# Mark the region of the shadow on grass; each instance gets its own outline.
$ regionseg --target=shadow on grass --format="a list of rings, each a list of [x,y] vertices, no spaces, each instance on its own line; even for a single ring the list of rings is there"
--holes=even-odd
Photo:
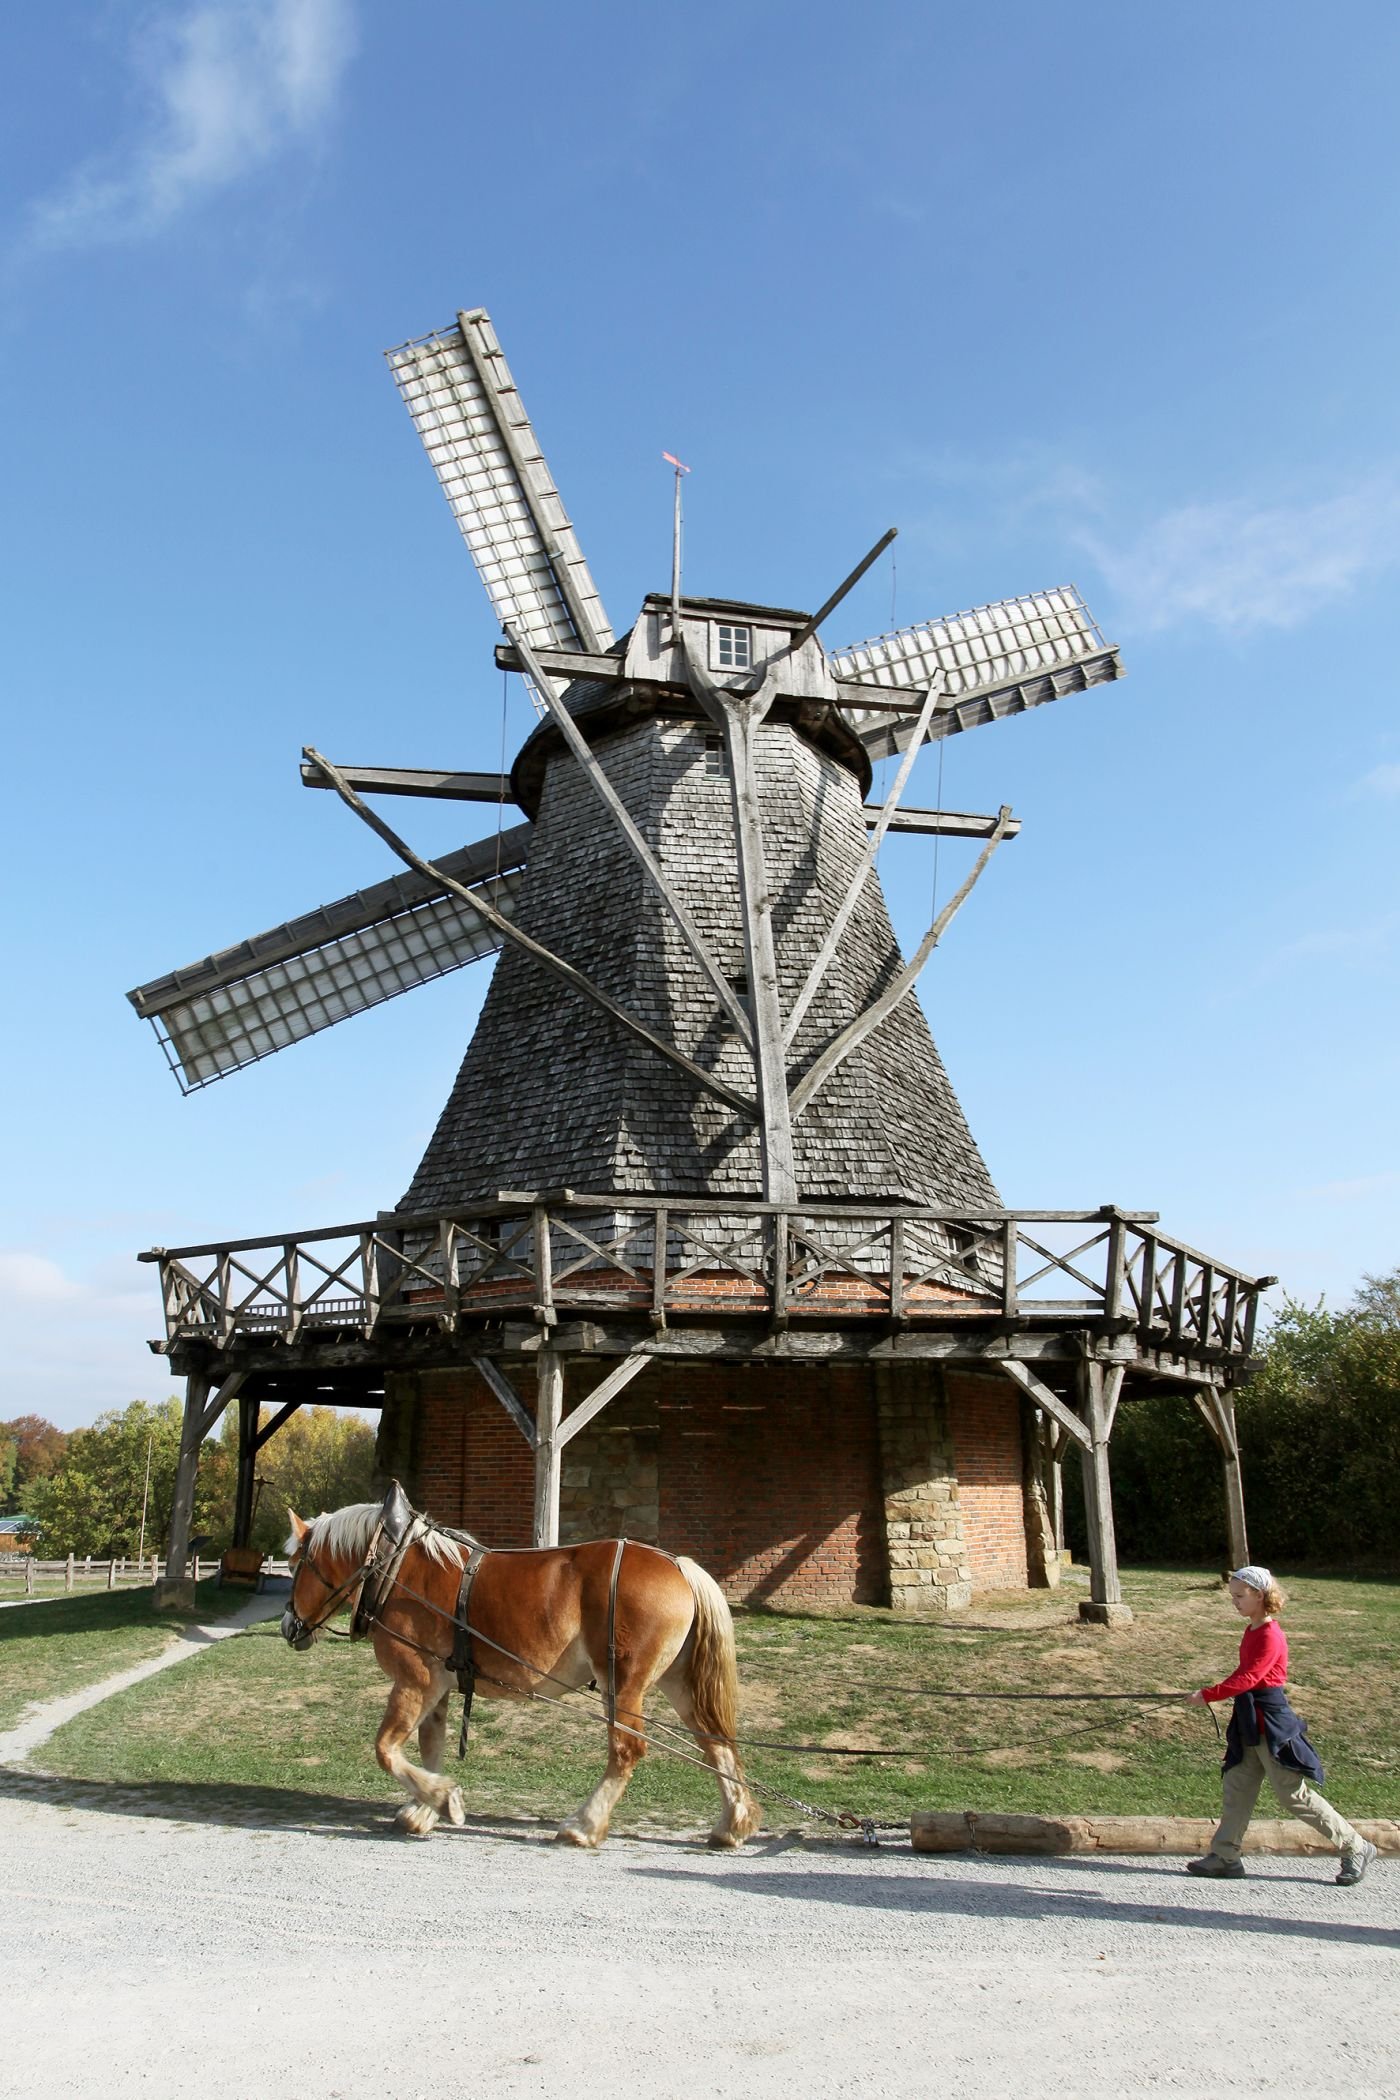
[[[232,1615],[249,1602],[250,1592],[220,1588],[211,1581],[198,1584],[195,1611],[190,1615],[155,1612],[150,1586],[109,1592],[102,1590],[38,1599],[25,1609],[5,1613],[0,1619],[0,1641],[110,1632],[115,1628],[152,1627],[174,1634],[183,1631],[187,1620],[214,1622]]]
[[[1400,1930],[1355,1923],[1324,1921],[1177,1903],[1157,1892],[1136,1901],[1122,1901],[1081,1885],[1057,1889],[993,1880],[935,1878],[878,1868],[862,1878],[820,1870],[769,1875],[742,1870],[722,1872],[640,1866],[628,1870],[639,1876],[664,1879],[673,1890],[679,1878],[702,1882],[726,1892],[943,1917],[998,1917],[1059,1926],[1070,1920],[1114,1926],[1151,1925],[1370,1947],[1388,1951],[1400,1950]],[[1091,1864],[1045,1860],[1036,1862],[1039,1871],[1053,1874]],[[1347,1901],[1347,1893],[1338,1891],[1338,1908]]]

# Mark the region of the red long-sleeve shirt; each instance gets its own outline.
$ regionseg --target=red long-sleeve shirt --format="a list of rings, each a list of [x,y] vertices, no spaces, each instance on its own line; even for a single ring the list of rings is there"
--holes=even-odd
[[[1209,1703],[1262,1687],[1284,1686],[1287,1678],[1288,1649],[1285,1633],[1275,1620],[1267,1619],[1259,1626],[1246,1629],[1241,1641],[1239,1668],[1222,1682],[1202,1689],[1202,1697]]]

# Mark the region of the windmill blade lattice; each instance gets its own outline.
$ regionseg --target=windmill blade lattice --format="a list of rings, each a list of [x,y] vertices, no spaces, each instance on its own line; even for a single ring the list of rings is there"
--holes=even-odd
[[[1122,676],[1118,648],[1105,642],[1076,589],[1065,586],[1041,593],[1005,600],[877,637],[829,653],[831,671],[842,680],[898,691],[921,691],[936,677],[945,695],[927,730],[930,742]],[[844,711],[872,758],[886,757],[898,748],[897,726],[887,714],[848,706]]]
[[[387,353],[387,360],[503,628],[513,628],[535,646],[607,650],[614,638],[599,595],[486,313],[479,310],[459,315],[457,325]]]
[[[183,1091],[192,1092],[377,1004],[498,951],[500,937],[470,906],[417,875],[403,875],[370,887],[128,993],[136,1012],[152,1022]],[[520,826],[441,858],[442,871],[482,891],[503,915],[511,916],[526,857],[530,827]]]

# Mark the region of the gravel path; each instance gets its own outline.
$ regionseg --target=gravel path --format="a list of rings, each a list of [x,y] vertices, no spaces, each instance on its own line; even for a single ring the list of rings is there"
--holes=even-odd
[[[817,2100],[854,2094],[901,2100],[1175,2093],[1393,2096],[1400,2085],[1400,1868],[1383,1861],[1357,1891],[1334,1887],[1331,1862],[1262,1861],[1243,1884],[1196,1884],[1173,1861],[950,1859],[781,1837],[760,1840],[736,1858],[673,1838],[614,1840],[597,1856],[556,1846],[535,1826],[477,1822],[418,1843],[389,1834],[385,1807],[244,1793],[215,1804],[189,1793],[97,1787],[0,1772],[0,1898],[7,1927],[0,2010],[6,2058],[44,2098],[200,2095],[205,2100],[289,2092],[304,2100],[437,2100],[439,2095],[638,2096],[638,2100]]]

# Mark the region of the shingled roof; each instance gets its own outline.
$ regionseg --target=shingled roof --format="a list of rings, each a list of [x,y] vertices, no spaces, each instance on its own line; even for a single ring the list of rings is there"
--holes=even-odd
[[[490,1199],[501,1187],[571,1187],[584,1192],[758,1196],[762,1191],[755,1129],[518,950],[501,953],[477,1028],[444,1111],[401,1207],[442,1212]],[[574,760],[561,746],[548,755],[516,919],[702,1065],[749,1092],[752,1064],[660,901]],[[999,1201],[915,999],[909,997],[839,1069],[794,1126],[798,1186],[811,1197],[997,1208]],[[718,738],[704,721],[651,714],[605,736],[594,748],[728,975],[739,981],[744,965],[730,799]],[[760,737],[760,785],[784,1006],[790,1006],[867,845],[860,784],[850,770],[788,723],[773,723]],[[902,960],[877,879],[871,879],[793,1049],[797,1072],[894,977]]]

